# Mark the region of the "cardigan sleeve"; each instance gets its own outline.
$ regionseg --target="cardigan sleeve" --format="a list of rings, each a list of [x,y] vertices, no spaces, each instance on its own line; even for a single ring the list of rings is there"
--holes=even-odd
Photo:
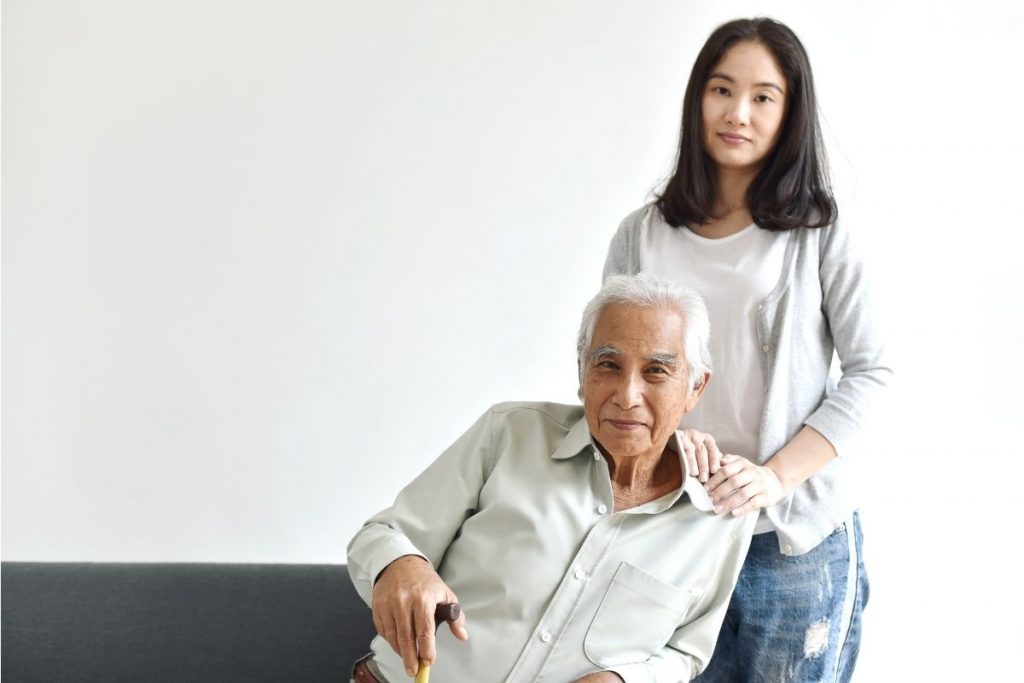
[[[891,379],[892,370],[888,363],[883,337],[862,261],[851,243],[848,231],[838,223],[823,229],[819,244],[819,276],[822,294],[822,309],[826,317],[840,363],[841,376],[835,389],[804,422],[828,438],[841,458],[849,441],[859,430],[868,409]]]
[[[615,274],[633,275],[638,273],[640,269],[639,256],[639,249],[641,225],[649,206],[645,206],[632,212],[624,218],[611,241],[605,263],[603,272],[602,281]]]

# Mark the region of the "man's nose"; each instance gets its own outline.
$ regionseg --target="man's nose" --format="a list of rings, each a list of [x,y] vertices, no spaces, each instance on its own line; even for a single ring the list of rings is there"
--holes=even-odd
[[[642,401],[642,379],[634,374],[628,374],[622,378],[617,388],[616,397],[616,402],[620,408],[627,409],[631,409],[639,406]]]

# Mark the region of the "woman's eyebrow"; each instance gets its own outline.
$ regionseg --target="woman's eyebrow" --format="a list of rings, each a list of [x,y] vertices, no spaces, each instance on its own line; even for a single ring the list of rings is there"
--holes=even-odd
[[[781,94],[785,94],[784,89],[779,85],[773,82],[766,81],[764,82],[759,82],[754,84],[755,87],[767,87],[775,89]],[[724,80],[730,83],[736,83],[735,79],[728,75],[720,72],[714,72],[709,75],[708,79],[709,81],[716,78],[719,79]]]

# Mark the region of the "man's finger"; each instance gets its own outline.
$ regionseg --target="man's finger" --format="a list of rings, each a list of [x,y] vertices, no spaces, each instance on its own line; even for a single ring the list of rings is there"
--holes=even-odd
[[[399,647],[398,652],[402,658],[406,673],[410,676],[414,676],[418,669],[418,657],[416,637],[413,628],[411,618],[399,620],[397,639]]]
[[[374,625],[376,632],[387,640],[387,629],[383,619],[380,615],[379,610],[371,612]]]
[[[401,654],[401,652],[397,636],[398,630],[392,617],[381,617],[382,627],[379,631],[380,634],[388,643],[397,654]]]
[[[417,650],[418,648],[418,661],[424,661],[432,666],[436,658],[435,639],[435,631],[436,627],[434,617],[435,604],[425,604],[416,609],[414,616]]]
[[[416,640],[418,651],[418,660],[427,664],[432,665],[436,659],[436,654],[435,635],[432,633],[422,633],[417,635]]]
[[[465,641],[469,639],[469,635],[465,625],[466,619],[464,611],[460,611],[460,615],[455,621],[449,622],[449,627],[453,635],[460,640]]]

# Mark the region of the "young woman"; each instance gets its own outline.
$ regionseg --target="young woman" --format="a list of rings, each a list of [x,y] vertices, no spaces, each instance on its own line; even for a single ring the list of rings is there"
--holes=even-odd
[[[861,532],[849,467],[863,414],[890,376],[858,258],[841,223],[828,181],[810,65],[801,42],[787,26],[767,18],[728,22],[712,33],[698,56],[686,88],[677,167],[657,200],[626,217],[612,241],[604,274],[645,272],[682,282],[703,294],[711,317],[715,376],[698,407],[685,420],[695,448],[689,453],[720,515],[759,511],[760,519],[712,660],[699,681],[849,681],[857,655],[861,612],[868,597],[868,583],[861,557]],[[829,372],[834,350],[842,363],[838,383]]]

